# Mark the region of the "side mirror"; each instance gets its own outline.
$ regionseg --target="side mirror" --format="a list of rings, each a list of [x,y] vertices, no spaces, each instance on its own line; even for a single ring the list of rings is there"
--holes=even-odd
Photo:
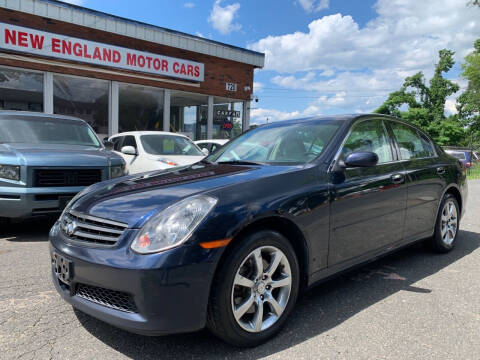
[[[209,155],[209,150],[206,148],[202,148],[201,150],[204,155],[207,156]]]
[[[123,154],[136,156],[137,154],[137,153],[136,149],[132,146],[123,146],[121,149],[121,151]]]
[[[371,167],[375,166],[378,162],[378,156],[376,153],[372,152],[353,152],[348,155],[344,161],[345,166],[348,167]]]
[[[106,149],[109,150],[113,150],[114,146],[114,143],[110,141],[107,138],[103,140],[103,144]]]

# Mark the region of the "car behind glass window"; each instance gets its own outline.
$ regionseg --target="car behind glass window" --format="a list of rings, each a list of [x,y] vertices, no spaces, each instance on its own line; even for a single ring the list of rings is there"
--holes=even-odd
[[[398,144],[400,152],[400,156],[402,160],[431,157],[435,154],[430,141],[424,136],[419,133],[416,129],[404,124],[396,122],[390,122],[393,132]]]
[[[143,135],[140,137],[144,150],[148,153],[154,155],[183,155],[200,156],[204,156],[203,154],[196,146],[193,142],[186,138],[181,136],[157,135],[151,134],[153,135]]]
[[[220,162],[231,161],[249,161],[273,164],[292,163],[303,163],[311,161],[320,155],[328,144],[340,125],[340,121],[323,121],[319,122],[310,122],[290,124],[286,124],[264,127],[260,127],[246,133],[234,140],[228,143],[219,149],[207,160]]]
[[[100,143],[98,139],[91,129],[84,122],[60,119],[47,118],[38,120],[30,119],[0,119],[0,143],[18,143],[41,144],[63,144],[89,146],[100,147]]]
[[[366,120],[354,125],[353,129],[343,148],[343,154],[344,158],[353,152],[365,151],[377,153],[379,159],[378,163],[384,163],[393,161],[393,156],[391,146],[382,120]]]

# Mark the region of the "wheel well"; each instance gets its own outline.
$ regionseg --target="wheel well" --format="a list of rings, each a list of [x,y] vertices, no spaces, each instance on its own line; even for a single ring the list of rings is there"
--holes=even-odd
[[[228,252],[228,248],[230,248],[246,234],[262,229],[267,229],[275,231],[283,235],[291,244],[297,256],[299,262],[300,276],[301,281],[300,285],[301,291],[307,286],[308,278],[308,250],[304,236],[300,229],[291,221],[287,219],[279,217],[269,217],[267,218],[260,219],[248,225],[235,235],[222,257]]]
[[[462,200],[461,195],[458,189],[454,187],[450,187],[446,192],[452,194],[456,199],[458,203],[460,210],[460,215],[462,212]]]

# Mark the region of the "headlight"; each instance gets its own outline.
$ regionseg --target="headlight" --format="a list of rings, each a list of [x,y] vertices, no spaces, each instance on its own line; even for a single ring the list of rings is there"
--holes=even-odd
[[[138,253],[145,254],[163,251],[180,245],[186,241],[200,223],[208,214],[213,208],[218,200],[209,196],[199,195],[187,198],[169,207],[152,217],[142,228],[132,243],[131,248]]]
[[[110,179],[112,179],[125,175],[125,165],[121,165],[119,166],[111,166],[110,169]]]
[[[20,168],[19,166],[5,165],[0,165],[0,178],[2,178],[19,181],[20,179]]]

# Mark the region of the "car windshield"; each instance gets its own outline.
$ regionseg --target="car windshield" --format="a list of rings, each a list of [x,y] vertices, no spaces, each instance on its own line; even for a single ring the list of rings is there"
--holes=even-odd
[[[180,136],[148,134],[150,135],[143,135],[140,137],[142,145],[145,151],[146,152],[153,155],[180,155],[201,156],[205,156],[192,141],[187,138]]]
[[[286,124],[280,124],[273,126],[263,127],[259,127],[246,133],[226,144],[214,154],[208,157],[207,160],[213,162],[226,162],[245,161],[279,165],[284,164],[305,163],[314,159],[320,155],[328,144],[340,125],[342,121],[326,121],[309,122]]]
[[[17,118],[13,119],[0,119],[0,143],[18,143],[41,144],[62,144],[101,147],[100,141],[88,125],[82,122],[64,119],[51,118],[31,119],[22,119]]]
[[[450,154],[450,155],[456,158],[461,160],[465,160],[466,158],[464,153],[460,152],[453,152],[451,153]]]

